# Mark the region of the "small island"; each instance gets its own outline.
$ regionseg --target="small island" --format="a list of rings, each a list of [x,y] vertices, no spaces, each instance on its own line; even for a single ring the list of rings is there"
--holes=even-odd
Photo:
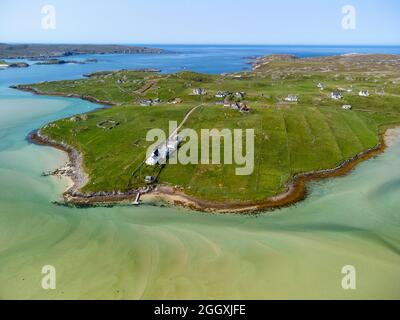
[[[13,63],[9,63],[8,66],[10,68],[28,68],[30,65],[28,63],[24,62],[17,62]]]
[[[2,60],[0,60],[0,69],[11,68],[25,68],[29,67],[29,65],[28,63],[22,62],[8,63]]]
[[[54,65],[73,64],[78,64],[95,63],[99,61],[96,59],[88,59],[81,61],[70,60],[54,59],[50,59],[46,60],[43,60],[36,63],[34,64],[39,65]]]
[[[74,186],[64,194],[65,202],[77,205],[111,204],[137,201],[140,194],[152,201],[161,200],[203,211],[220,212],[253,212],[290,205],[305,198],[307,181],[346,174],[357,164],[378,154],[386,148],[382,137],[387,129],[400,125],[400,55],[346,55],[330,57],[302,59],[287,55],[273,55],[255,59],[252,71],[219,75],[201,74],[188,71],[165,75],[147,70],[127,70],[94,73],[85,79],[15,86],[15,88],[39,94],[81,98],[108,106],[92,112],[48,124],[33,134],[30,138],[37,143],[54,146],[69,153],[71,163],[65,171],[74,181]],[[159,165],[151,166],[146,163],[146,151],[150,144],[145,138],[148,131],[153,128],[168,130],[169,121],[176,121],[199,132],[203,128],[255,129],[255,170],[251,176],[236,176],[234,165]]]

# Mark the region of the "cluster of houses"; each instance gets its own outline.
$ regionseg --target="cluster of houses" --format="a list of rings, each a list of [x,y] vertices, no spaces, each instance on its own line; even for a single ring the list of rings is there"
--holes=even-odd
[[[230,108],[234,110],[237,110],[243,113],[247,113],[251,111],[251,110],[245,103],[231,102],[231,98],[235,98],[243,100],[246,96],[246,92],[237,92],[233,93],[228,91],[218,91],[215,95],[216,98],[224,99],[224,101],[220,101],[215,104],[220,105],[224,105],[224,107]],[[343,99],[343,92],[351,92],[354,90],[352,88],[346,89],[339,88],[330,93],[331,99],[335,100],[339,100]],[[162,101],[159,99],[148,99],[140,102],[140,105],[146,107],[154,105],[159,103]],[[194,88],[191,94],[199,96],[208,94],[206,90],[202,88]],[[289,94],[284,100],[287,102],[294,102],[296,103],[300,100],[298,95]],[[168,104],[179,104],[183,102],[179,97],[169,101]],[[370,93],[364,89],[359,92],[359,96],[364,97],[369,97]],[[323,83],[318,83],[317,86],[320,90],[325,90],[327,86]],[[348,105],[344,105],[342,108],[346,110],[352,109],[352,106]]]
[[[246,93],[244,92],[236,92],[234,93],[226,91],[218,91],[215,95],[216,99],[217,98],[223,99],[228,97],[232,97],[232,96],[240,99],[244,99],[246,95]],[[193,95],[206,95],[207,93],[208,92],[204,89],[200,88],[194,88],[192,92]]]
[[[140,102],[140,106],[144,107],[148,107],[159,104],[160,102],[161,104],[161,100],[158,98],[154,99],[147,99],[143,100]]]
[[[349,93],[353,92],[353,88],[351,85],[351,87],[347,89],[339,88],[333,91],[330,96],[332,100],[339,100],[343,99],[343,92],[347,92]],[[357,94],[361,97],[369,97],[370,95],[369,91],[366,90],[362,90]],[[326,87],[326,85],[322,83],[318,83],[317,86],[320,90],[324,90]],[[343,105],[342,108],[344,110],[351,110],[353,107],[351,105],[345,104],[347,105]],[[385,92],[382,90],[378,92]]]
[[[218,91],[215,96],[217,98],[224,98],[224,101],[217,102],[217,105],[222,105],[226,108],[229,108],[233,110],[236,110],[242,113],[248,113],[252,110],[251,109],[246,103],[242,102],[233,102],[230,100],[234,98],[242,100],[246,97],[246,93],[244,92],[236,92],[234,93],[226,91]]]
[[[334,100],[341,100],[343,97],[343,95],[341,91],[340,90],[336,90],[331,93],[331,98]],[[364,97],[369,97],[370,95],[369,91],[363,90],[359,92],[359,96]]]
[[[171,137],[164,143],[157,147],[146,160],[145,163],[150,166],[154,166],[158,164],[162,164],[164,163],[178,150],[179,146],[183,140],[181,136],[178,134],[176,134]]]
[[[242,113],[248,113],[252,110],[251,109],[247,104],[243,103],[239,103],[237,102],[233,103],[225,102],[224,105],[224,107],[232,109],[232,110],[236,110]]]
[[[117,83],[120,84],[126,84],[128,82],[128,78],[125,76],[121,77],[123,78],[117,80]]]
[[[218,91],[215,96],[217,98],[225,98],[231,95],[231,93],[229,92],[222,91]]]
[[[334,100],[341,100],[343,97],[343,95],[341,91],[340,90],[336,90],[331,93],[331,98]],[[369,97],[370,95],[369,91],[365,90],[361,90],[358,95],[361,97]],[[349,105],[343,105],[342,108],[344,110],[351,110],[353,106]],[[352,92],[353,90],[352,88],[345,90],[348,92]]]
[[[235,92],[235,93],[224,91],[218,91],[215,96],[217,98],[225,98],[230,97],[232,96],[236,98],[243,99],[245,98],[246,94],[245,92]]]
[[[331,98],[334,100],[341,100],[343,97],[343,95],[341,91],[340,90],[336,90],[331,93]],[[368,97],[370,96],[369,92],[365,90],[361,90],[359,93],[359,96],[364,97]],[[349,105],[343,105],[342,108],[344,110],[351,110],[353,106]],[[347,92],[352,92],[352,89],[348,89]]]

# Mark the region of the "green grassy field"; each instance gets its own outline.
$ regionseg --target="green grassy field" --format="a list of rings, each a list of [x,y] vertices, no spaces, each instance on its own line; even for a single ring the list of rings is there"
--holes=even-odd
[[[64,119],[48,125],[42,129],[43,133],[56,140],[66,142],[84,153],[84,165],[91,181],[82,190],[86,192],[111,191],[125,191],[145,185],[144,176],[153,175],[158,177],[158,183],[182,187],[186,193],[203,199],[231,201],[235,200],[248,201],[260,200],[284,192],[286,184],[295,174],[317,170],[333,168],[361,152],[378,144],[380,135],[386,127],[400,124],[400,91],[398,83],[400,72],[389,65],[394,62],[385,56],[374,56],[375,61],[367,60],[318,60],[274,61],[251,72],[232,75],[208,75],[189,72],[167,75],[149,72],[124,71],[95,74],[84,80],[49,82],[26,86],[46,93],[75,94],[113,102],[118,106],[89,113],[87,118]],[[151,167],[142,165],[150,142],[145,141],[146,133],[153,128],[159,128],[167,131],[169,121],[181,122],[189,110],[200,103],[204,104],[192,114],[184,126],[199,131],[203,129],[255,129],[255,169],[251,176],[239,176],[235,174],[236,165],[170,165]],[[246,92],[244,100],[251,108],[251,113],[245,114],[215,104],[222,100],[215,97],[217,91]],[[352,92],[343,91],[344,97],[340,102],[330,99],[330,92],[338,88],[345,89],[352,88]],[[140,100],[160,98],[161,103],[150,107],[139,107]],[[283,100],[289,94],[299,95],[299,103],[288,103]],[[206,95],[198,96],[192,95],[193,88],[202,88],[208,91]],[[371,96],[367,98],[358,96],[359,90],[369,90]],[[174,105],[166,103],[178,97],[184,102]],[[342,110],[344,104],[352,104],[353,110]],[[322,81],[327,87],[322,91],[316,87]]]

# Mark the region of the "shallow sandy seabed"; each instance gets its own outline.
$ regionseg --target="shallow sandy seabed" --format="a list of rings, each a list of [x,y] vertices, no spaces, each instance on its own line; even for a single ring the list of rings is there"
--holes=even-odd
[[[0,298],[114,298],[118,299],[199,298],[396,298],[400,298],[400,246],[399,185],[397,181],[400,176],[400,143],[393,143],[390,149],[376,158],[362,164],[348,176],[312,184],[309,198],[297,206],[254,217],[248,216],[200,214],[184,210],[148,206],[81,209],[74,209],[54,206],[49,202],[66,187],[58,178],[39,178],[38,173],[46,169],[55,168],[65,162],[65,154],[51,148],[28,145],[17,151],[2,153],[2,163],[12,163],[15,168],[26,168],[22,175],[13,170],[0,170],[1,177],[8,177],[10,194],[1,196],[0,237]],[[358,273],[358,290],[349,293],[341,288],[341,268],[348,264],[356,266]],[[54,265],[57,269],[58,284],[56,292],[43,291],[40,286],[42,265]],[[40,163],[30,161],[34,155]]]

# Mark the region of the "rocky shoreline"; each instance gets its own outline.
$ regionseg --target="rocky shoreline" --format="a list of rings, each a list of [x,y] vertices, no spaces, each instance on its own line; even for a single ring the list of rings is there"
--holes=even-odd
[[[28,136],[29,141],[38,145],[49,146],[67,153],[69,160],[65,167],[56,170],[52,172],[44,173],[41,175],[46,176],[52,175],[70,178],[73,182],[71,187],[64,192],[63,196],[65,203],[75,205],[80,207],[101,205],[108,204],[115,204],[125,202],[130,202],[134,201],[138,193],[143,194],[151,191],[149,188],[136,190],[132,190],[128,192],[118,192],[116,191],[110,192],[84,193],[79,190],[88,183],[89,179],[83,166],[83,159],[82,154],[72,147],[65,143],[49,139],[48,137],[42,134],[39,129]]]
[[[369,149],[344,162],[336,168],[306,173],[296,175],[287,185],[285,193],[256,202],[217,202],[198,199],[187,195],[183,191],[173,188],[164,186],[160,186],[151,193],[143,197],[144,200],[152,201],[161,201],[198,211],[216,213],[258,213],[291,206],[305,199],[308,193],[307,184],[314,181],[337,177],[344,176],[354,169],[360,163],[375,157],[383,152],[387,146],[384,138],[381,138],[381,142],[374,148]]]
[[[63,142],[51,140],[44,135],[39,130],[30,134],[28,139],[32,142],[39,145],[44,145],[56,148],[67,153],[69,158],[69,163],[66,167],[55,171],[54,174],[61,176],[68,176],[73,182],[73,186],[63,193],[64,203],[58,204],[71,206],[82,207],[105,206],[127,204],[132,204],[139,192],[144,203],[161,203],[184,207],[192,210],[211,213],[230,213],[253,214],[275,209],[291,206],[305,199],[307,195],[307,185],[309,182],[346,175],[357,165],[380,154],[386,149],[387,145],[386,141],[390,141],[400,136],[400,129],[388,129],[384,136],[381,137],[381,142],[374,148],[369,149],[344,162],[336,168],[300,174],[294,177],[287,185],[286,192],[276,196],[268,198],[262,201],[254,202],[220,202],[197,199],[186,194],[180,189],[169,186],[162,185],[125,192],[109,192],[83,193],[79,190],[90,180],[83,167],[83,157],[77,150]],[[393,130],[395,133],[395,138],[393,136]]]

